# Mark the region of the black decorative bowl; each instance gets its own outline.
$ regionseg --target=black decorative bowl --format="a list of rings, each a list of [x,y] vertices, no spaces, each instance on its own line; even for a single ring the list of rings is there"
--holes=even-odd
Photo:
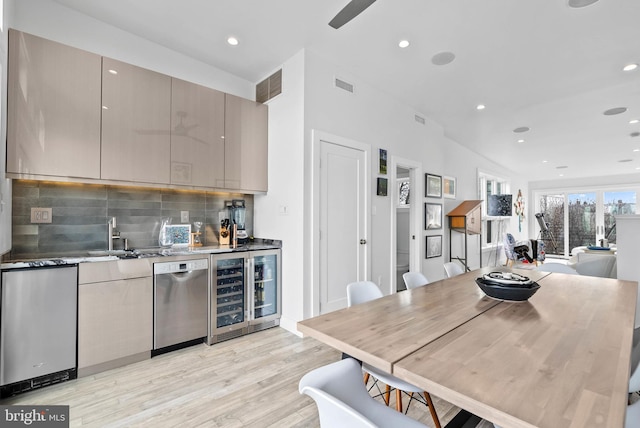
[[[476,279],[476,283],[485,294],[496,299],[514,301],[524,301],[529,299],[540,288],[539,284],[530,280],[529,278],[515,274],[496,272],[492,273]]]

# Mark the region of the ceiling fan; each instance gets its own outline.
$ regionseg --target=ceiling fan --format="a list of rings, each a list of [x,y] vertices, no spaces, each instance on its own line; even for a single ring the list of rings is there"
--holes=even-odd
[[[351,0],[328,24],[335,29],[339,28],[350,21],[358,15],[377,0]]]

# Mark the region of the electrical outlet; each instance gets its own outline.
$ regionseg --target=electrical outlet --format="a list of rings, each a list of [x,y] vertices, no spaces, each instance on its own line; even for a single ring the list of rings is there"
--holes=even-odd
[[[181,223],[189,223],[189,211],[181,211]]]
[[[45,208],[31,207],[31,223],[52,223],[52,208]]]

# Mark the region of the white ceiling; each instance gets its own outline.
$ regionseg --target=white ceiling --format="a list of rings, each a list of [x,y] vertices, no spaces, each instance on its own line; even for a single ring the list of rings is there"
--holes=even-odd
[[[349,0],[55,0],[63,5],[256,83],[304,47],[316,52],[365,82],[389,92],[420,113],[440,123],[449,137],[496,162],[521,172],[530,180],[582,177],[640,173],[640,140],[629,135],[640,130],[640,124],[629,124],[630,119],[640,119],[640,69],[625,73],[621,68],[628,63],[640,63],[640,0],[602,0],[583,8],[570,8],[565,0],[379,0],[338,31],[327,24]],[[457,58],[449,65],[437,66],[431,63],[432,56],[442,51],[452,51]],[[628,112],[614,116],[603,116],[604,110],[627,106]],[[225,41],[232,34],[241,42],[233,48]],[[401,50],[397,45],[402,38],[410,41],[410,47]],[[528,133],[515,134],[512,129],[525,126],[531,129]],[[474,107],[481,103],[488,107],[481,112]]]

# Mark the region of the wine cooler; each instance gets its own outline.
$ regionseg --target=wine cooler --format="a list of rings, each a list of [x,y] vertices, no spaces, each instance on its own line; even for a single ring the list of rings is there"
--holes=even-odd
[[[281,249],[217,254],[211,256],[211,295],[210,328],[208,344],[212,344],[218,342],[279,325],[281,310]]]

